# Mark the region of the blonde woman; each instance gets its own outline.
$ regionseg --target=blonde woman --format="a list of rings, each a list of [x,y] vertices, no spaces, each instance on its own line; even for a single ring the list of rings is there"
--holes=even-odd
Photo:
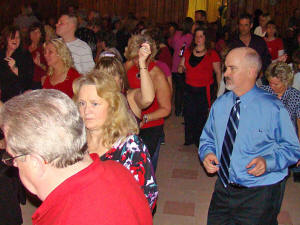
[[[141,81],[141,88],[129,89],[128,82],[123,64],[111,53],[106,53],[102,58],[101,56],[95,68],[101,72],[103,72],[113,76],[120,88],[122,93],[126,96],[129,105],[131,109],[136,117],[138,123],[141,122],[141,111],[149,106],[153,102],[155,95],[154,86],[147,69],[147,60],[151,52],[150,45],[144,42],[139,50],[139,60],[138,64],[140,69],[138,76]]]
[[[109,160],[114,160],[124,165],[132,174],[141,186],[148,201],[150,208],[154,208],[158,193],[156,181],[151,163],[150,156],[146,147],[138,136],[139,129],[135,119],[132,113],[129,109],[124,95],[120,92],[120,88],[117,84],[112,76],[95,70],[86,76],[82,76],[73,83],[74,99],[78,106],[80,114],[86,126],[88,149],[90,153],[97,153],[102,161]]]
[[[56,89],[61,91],[68,95],[71,99],[73,97],[72,82],[77,78],[81,76],[74,67],[73,62],[70,51],[62,39],[53,39],[48,41],[44,44],[44,55],[48,65],[48,69],[47,76],[42,79],[42,85],[44,89]]]

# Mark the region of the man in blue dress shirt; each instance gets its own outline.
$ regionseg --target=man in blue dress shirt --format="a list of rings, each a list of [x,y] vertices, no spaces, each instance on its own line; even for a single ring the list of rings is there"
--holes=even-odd
[[[230,91],[217,99],[211,109],[207,122],[200,138],[199,155],[207,172],[212,174],[218,172],[219,176],[216,182],[209,209],[207,224],[226,225],[230,224],[255,225],[272,225],[277,224],[277,216],[279,212],[285,188],[285,178],[288,174],[288,167],[296,163],[300,157],[300,148],[298,139],[288,113],[280,100],[257,87],[255,83],[261,68],[261,60],[257,52],[250,48],[242,47],[231,50],[225,60],[226,71],[224,75],[226,82],[226,88]],[[223,142],[227,132],[227,122],[237,97],[240,99],[239,108],[239,121],[235,139],[232,144],[232,151],[227,172],[228,178],[225,183],[221,176],[224,168],[221,158]]]

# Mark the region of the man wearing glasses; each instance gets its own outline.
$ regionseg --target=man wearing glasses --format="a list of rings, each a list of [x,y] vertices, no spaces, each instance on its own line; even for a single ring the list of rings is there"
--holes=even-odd
[[[87,151],[85,127],[76,106],[70,98],[58,90],[36,90],[15,97],[6,102],[0,111],[1,124],[6,142],[6,154],[2,158],[2,162],[18,168],[21,181],[28,190],[39,197],[43,202],[32,217],[33,225],[47,225],[53,224],[57,225],[74,224],[78,225],[89,224],[97,225],[122,224],[132,225],[143,224],[148,225],[152,224],[152,216],[146,199],[138,184],[127,170],[120,164],[114,161],[100,162],[99,157],[94,154],[89,155]]]

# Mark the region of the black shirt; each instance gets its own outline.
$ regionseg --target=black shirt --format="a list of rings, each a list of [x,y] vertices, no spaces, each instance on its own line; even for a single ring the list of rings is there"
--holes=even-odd
[[[4,102],[15,96],[20,94],[26,90],[31,89],[34,67],[34,65],[32,57],[29,51],[20,47],[15,50],[11,57],[16,61],[16,65],[18,68],[18,76],[13,73],[8,65],[8,62],[4,59],[6,56],[6,49],[0,49],[0,78],[1,100]]]
[[[239,47],[248,47],[255,49],[260,56],[262,61],[262,71],[265,72],[265,71],[271,62],[271,56],[269,52],[268,48],[264,39],[256,35],[252,34],[251,35],[251,39],[249,45],[250,46],[246,46],[239,38],[239,37],[233,40],[229,45],[231,49]]]

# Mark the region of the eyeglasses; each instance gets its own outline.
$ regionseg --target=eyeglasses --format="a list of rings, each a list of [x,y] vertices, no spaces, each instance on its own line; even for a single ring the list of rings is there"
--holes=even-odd
[[[13,157],[8,153],[5,151],[2,156],[1,159],[2,162],[8,166],[14,166],[14,160],[17,158],[28,155],[29,154],[23,154]]]

